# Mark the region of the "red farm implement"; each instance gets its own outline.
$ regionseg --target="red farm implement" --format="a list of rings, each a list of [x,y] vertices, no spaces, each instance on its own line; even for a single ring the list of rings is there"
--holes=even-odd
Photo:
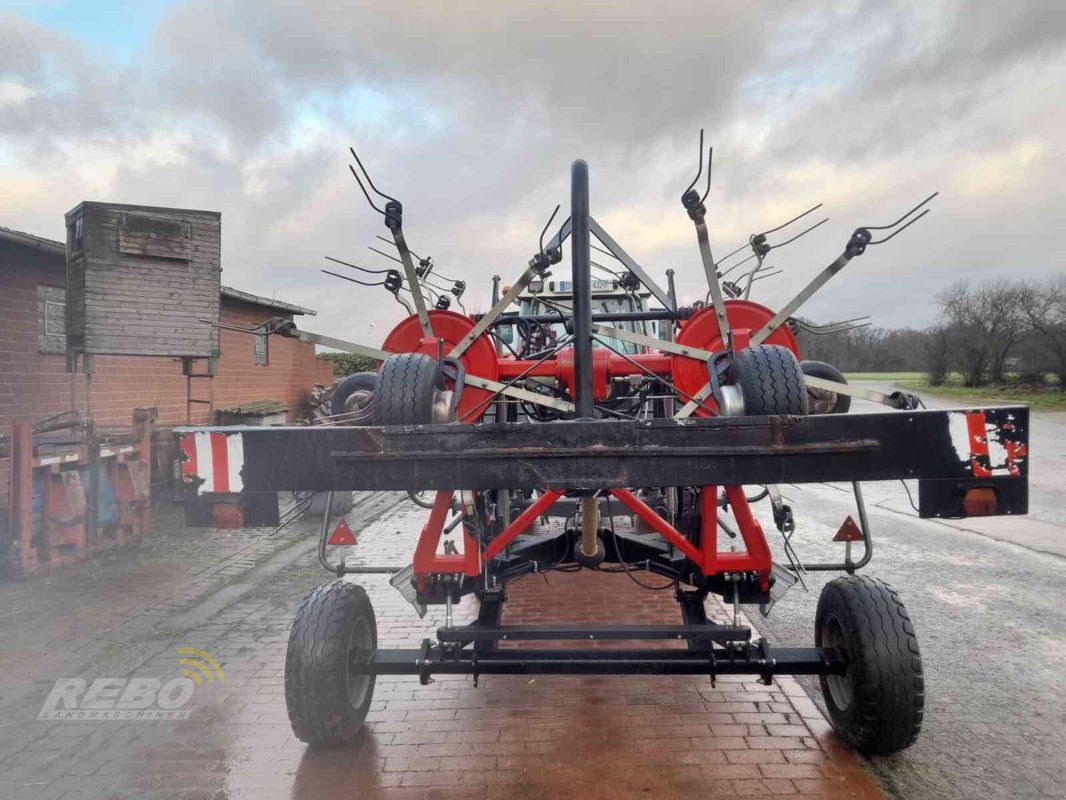
[[[681,200],[695,228],[708,290],[706,304],[679,306],[670,271],[663,290],[590,214],[588,165],[572,165],[570,216],[545,243],[554,212],[528,265],[510,287],[495,286],[492,310],[479,316],[453,312],[466,287],[411,251],[405,240],[402,204],[376,189],[360,162],[352,171],[372,207],[383,216],[399,269],[362,270],[358,283],[385,286],[410,312],[378,349],[300,330],[289,320],[277,320],[254,332],[293,337],[377,359],[381,369],[345,379],[334,394],[332,423],[307,427],[185,429],[179,432],[191,497],[201,505],[223,490],[248,496],[285,491],[403,490],[429,510],[411,566],[349,566],[328,559],[329,519],[324,519],[318,555],[337,579],[308,595],[291,630],[285,692],[296,736],[315,745],[350,741],[364,720],[377,675],[492,674],[706,674],[819,675],[832,722],[846,743],[863,752],[890,753],[910,745],[920,730],[923,692],[921,662],[914,631],[900,598],[886,583],[855,575],[872,557],[871,533],[860,482],[916,479],[921,516],[1026,513],[1027,409],[1020,407],[932,411],[904,392],[885,395],[850,386],[832,365],[800,361],[797,327],[824,334],[863,323],[855,320],[817,328],[792,318],[802,304],[850,261],[924,217],[930,198],[890,225],[858,227],[831,264],[776,313],[748,298],[769,253],[821,224],[786,239],[780,227],[750,237],[752,267],[741,277],[713,258],[705,218],[711,166],[703,194],[694,188],[703,171],[702,136],[700,170]],[[508,581],[555,569],[653,572],[672,581],[681,612],[680,625],[502,625]],[[830,481],[853,485],[858,523],[848,518],[839,533],[844,556],[836,563],[804,563],[790,542],[798,521],[777,486]],[[777,648],[739,623],[739,605],[769,607],[813,570],[846,572],[823,589],[811,648]],[[374,613],[367,594],[344,575],[385,571],[421,614],[430,603],[446,606],[446,623],[417,649],[378,649]],[[688,647],[608,649],[496,647],[503,640],[683,640]],[[451,605],[472,593],[480,603],[475,623],[452,625]],[[703,602],[713,593],[735,608],[731,621],[709,621]],[[572,279],[548,281],[569,240]],[[880,402],[888,411],[846,414],[852,397]],[[782,538],[773,550],[755,510],[760,503]],[[613,259],[611,269],[592,261],[593,250]],[[594,267],[613,276],[593,279]]]

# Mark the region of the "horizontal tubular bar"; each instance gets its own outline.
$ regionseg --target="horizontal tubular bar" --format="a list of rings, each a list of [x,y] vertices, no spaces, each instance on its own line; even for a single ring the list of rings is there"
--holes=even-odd
[[[199,429],[240,439],[218,453],[242,460],[240,473],[245,491],[459,489],[525,488],[566,490],[603,488],[872,481],[906,478],[954,481],[986,477],[990,483],[1024,484],[1027,472],[1028,410],[1022,406],[968,411],[926,410],[798,417],[725,417],[635,421],[563,421],[547,423],[366,427],[314,426],[179,428],[176,435],[189,438]],[[211,476],[215,466],[208,457],[182,464],[183,475],[190,484]],[[195,446],[184,441],[184,452],[195,452]]]
[[[769,662],[757,655],[757,649],[749,645],[747,655],[717,648],[710,651],[649,649],[604,650],[576,649],[506,649],[480,653],[464,650],[446,655],[431,650],[427,658],[422,649],[378,649],[367,664],[352,664],[353,674],[399,675],[464,674],[626,674],[699,675],[752,674],[763,675],[790,674],[820,675],[844,672],[845,663],[836,651],[813,648],[773,648]]]
[[[751,640],[750,628],[712,624],[696,625],[618,625],[611,626],[555,625],[536,626],[522,625],[481,626],[476,623],[469,626],[437,629],[438,641],[451,642],[524,640],[532,641],[585,640],[707,640],[719,642]]]
[[[671,372],[670,356],[662,353],[635,354],[628,357],[644,370],[616,354],[610,353],[607,358],[607,372],[609,377],[617,377],[648,374],[643,370],[649,371],[661,376],[669,376]],[[546,377],[561,378],[567,375],[568,371],[572,371],[572,364],[568,367],[554,358],[538,360],[503,358],[499,360],[499,377],[504,380],[520,376],[529,377]]]
[[[683,307],[676,313],[663,308],[637,312],[601,312],[592,314],[592,322],[626,322],[686,320],[694,314],[691,307]],[[549,324],[572,320],[573,314],[557,314],[523,315],[516,313],[508,313],[501,316],[495,325],[518,324],[520,318],[541,324]]]

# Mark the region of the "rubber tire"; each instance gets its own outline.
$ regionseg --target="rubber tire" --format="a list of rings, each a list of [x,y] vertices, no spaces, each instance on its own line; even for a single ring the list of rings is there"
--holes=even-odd
[[[410,500],[418,506],[426,509],[430,509],[434,507],[436,493],[432,491],[429,492],[430,497],[435,498],[431,500],[423,499],[421,491],[412,490],[408,490],[407,493]]]
[[[820,681],[830,721],[842,740],[861,754],[888,755],[907,748],[916,740],[920,732],[924,713],[924,681],[921,657],[912,622],[898,594],[884,581],[867,577],[848,576],[837,578],[825,585],[820,596],[816,614],[815,644],[820,648],[831,637],[831,620],[838,624],[849,672],[842,678],[851,691],[851,701],[842,709],[831,690],[828,676],[821,676]]]
[[[290,631],[285,668],[285,695],[291,727],[295,736],[311,746],[336,746],[353,742],[360,731],[371,704],[376,676],[370,676],[364,701],[357,707],[351,702],[348,691],[348,668],[350,639],[360,619],[368,621],[375,650],[377,646],[377,631],[373,607],[364,589],[353,583],[337,580],[316,588],[304,598]]]
[[[836,382],[847,384],[845,376],[834,366],[825,362],[804,360],[800,362],[800,367],[803,374]],[[848,395],[835,394],[836,402],[828,414],[842,414],[849,412],[852,398]],[[814,390],[808,389],[809,393]]]
[[[732,368],[734,381],[742,391],[746,416],[791,415],[808,415],[808,396],[800,367],[794,354],[788,348],[777,345],[760,345],[743,349],[735,355]]]
[[[376,372],[364,372],[350,375],[343,379],[334,390],[330,400],[331,406],[331,415],[336,416],[347,413],[345,409],[345,404],[351,395],[357,391],[369,391],[372,397],[378,381],[378,376]],[[363,419],[349,423],[354,425],[367,424]]]
[[[387,425],[430,424],[433,420],[433,405],[436,392],[444,388],[444,377],[436,360],[422,353],[405,353],[390,356],[382,364],[374,394],[373,425]]]

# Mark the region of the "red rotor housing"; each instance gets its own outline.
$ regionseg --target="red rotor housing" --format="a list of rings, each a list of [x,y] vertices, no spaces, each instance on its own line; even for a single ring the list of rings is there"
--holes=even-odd
[[[404,319],[389,333],[382,346],[384,350],[395,353],[424,353],[436,358],[438,354],[436,339],[424,339],[418,317],[413,315]],[[452,311],[435,309],[428,312],[434,335],[444,340],[443,349],[445,355],[471,331],[475,324],[471,318]],[[496,381],[499,373],[497,352],[489,337],[482,335],[464,353],[459,360],[469,374]],[[457,412],[461,422],[474,423],[490,405],[485,401],[491,396],[491,392],[467,385],[463,389]]]
[[[682,324],[676,340],[678,344],[702,349],[711,352],[718,352],[727,348],[720,331],[713,307],[707,306]],[[744,330],[755,333],[774,317],[774,312],[764,306],[748,300],[733,299],[725,301],[726,315],[732,331]],[[671,371],[674,384],[686,395],[693,396],[708,383],[707,364],[691,358],[675,356],[671,358]],[[798,359],[800,356],[798,342],[792,331],[783,324],[765,340],[765,344],[786,346]],[[712,416],[706,409],[698,407],[694,414],[704,417]],[[708,397],[702,403],[712,409],[716,407],[713,397]],[[682,396],[682,401],[688,401],[687,397]]]

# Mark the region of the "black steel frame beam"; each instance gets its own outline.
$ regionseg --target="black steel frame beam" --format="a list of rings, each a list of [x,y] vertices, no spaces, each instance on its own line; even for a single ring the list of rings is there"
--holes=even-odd
[[[842,674],[847,666],[838,650],[819,648],[772,648],[749,645],[743,648],[713,648],[709,650],[625,649],[614,650],[576,649],[505,649],[484,653],[467,650],[444,651],[424,645],[421,649],[378,649],[367,662],[351,664],[352,674],[397,675],[418,675],[425,679],[434,674],[478,675],[483,674],[613,674],[708,675],[755,674],[767,681],[777,674]]]
[[[579,625],[506,625],[488,626],[475,623],[466,626],[437,628],[437,640],[443,642],[506,641],[580,641],[635,640],[699,640],[721,642],[749,641],[751,637],[751,628],[704,622],[703,624],[665,625],[617,625],[601,626]]]
[[[560,490],[605,488],[870,481],[906,478],[973,482],[975,466],[958,440],[956,411],[927,410],[800,417],[748,417],[636,421],[560,421],[549,425],[505,424],[372,427],[218,427],[211,431],[241,438],[243,490],[252,492],[354,490],[553,488]],[[1017,448],[1028,442],[1028,411],[1024,406],[982,410],[990,429],[1006,429]],[[1015,475],[982,478],[983,483],[1024,493],[1028,462],[1019,459]]]

